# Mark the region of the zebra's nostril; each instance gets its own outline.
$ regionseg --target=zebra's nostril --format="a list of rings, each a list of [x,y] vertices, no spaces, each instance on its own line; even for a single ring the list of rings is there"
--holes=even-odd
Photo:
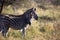
[[[36,17],[36,20],[38,20],[38,17]]]
[[[38,20],[38,17],[35,17],[35,20]]]

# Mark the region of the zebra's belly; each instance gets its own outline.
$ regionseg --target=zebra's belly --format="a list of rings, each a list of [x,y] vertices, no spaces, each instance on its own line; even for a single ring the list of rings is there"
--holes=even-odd
[[[16,25],[11,26],[12,29],[18,30],[22,29],[28,25],[24,23],[18,23],[17,21]]]

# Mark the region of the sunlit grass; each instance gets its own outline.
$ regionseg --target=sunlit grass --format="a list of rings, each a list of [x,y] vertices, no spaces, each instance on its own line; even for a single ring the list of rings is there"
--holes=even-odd
[[[20,31],[10,29],[8,33],[6,38],[4,38],[1,34],[0,36],[0,40],[53,40],[60,39],[59,36],[60,38],[60,32],[58,30],[57,32],[58,28],[58,25],[60,23],[57,22],[58,24],[55,23],[56,21],[55,20],[53,21],[49,21],[46,19],[41,19],[40,17],[46,16],[47,17],[52,19],[56,18],[54,19],[59,20],[60,18],[60,9],[56,8],[43,10],[43,9],[37,7],[37,11],[36,12],[39,17],[37,21],[35,20],[33,21],[31,26],[29,26],[29,27],[26,31],[26,36],[24,37],[23,38]],[[3,9],[3,13],[12,14],[14,14],[14,12],[11,6],[9,6],[5,9]],[[28,9],[26,8],[19,8],[17,11],[18,15],[23,14],[23,12],[24,12]],[[55,26],[53,25],[57,25],[57,26]],[[59,25],[59,27],[60,27],[60,26]],[[56,32],[55,30],[56,29]],[[60,29],[59,28],[59,30],[60,30]]]

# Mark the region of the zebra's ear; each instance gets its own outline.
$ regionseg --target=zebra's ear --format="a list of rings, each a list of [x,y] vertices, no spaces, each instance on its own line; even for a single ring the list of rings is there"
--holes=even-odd
[[[33,8],[33,11],[36,11],[36,8]]]

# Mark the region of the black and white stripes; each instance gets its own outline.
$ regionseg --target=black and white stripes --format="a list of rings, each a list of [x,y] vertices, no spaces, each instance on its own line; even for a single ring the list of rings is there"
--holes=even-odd
[[[0,15],[0,31],[2,31],[2,35],[6,37],[6,33],[8,32],[9,28],[11,28],[17,30],[21,30],[22,28],[22,33],[24,37],[25,33],[25,28],[28,24],[31,25],[31,22],[30,21],[33,15],[33,18],[37,20],[38,18],[37,14],[34,12],[37,10],[34,8],[32,8],[30,9],[29,9],[25,12],[23,13],[25,14],[19,15],[15,16],[17,15]],[[34,11],[33,9],[34,9],[35,9]]]

